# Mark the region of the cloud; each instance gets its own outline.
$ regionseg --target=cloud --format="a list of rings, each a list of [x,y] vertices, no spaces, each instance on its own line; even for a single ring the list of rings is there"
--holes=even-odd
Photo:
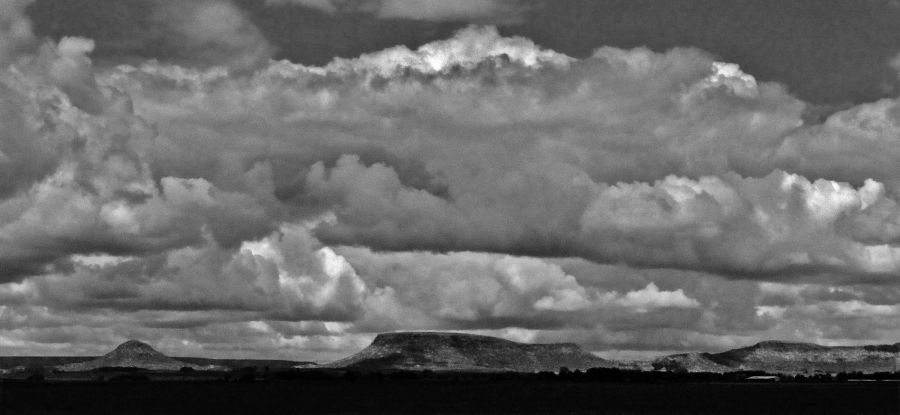
[[[587,310],[592,304],[592,296],[570,275],[566,275],[559,267],[534,259],[474,253],[431,254],[421,253],[378,254],[367,250],[341,249],[342,254],[367,277],[367,282],[392,300],[388,306],[412,311],[402,314],[420,321],[408,321],[409,324],[425,327],[467,326],[482,327],[516,321],[518,325],[539,324],[561,325],[564,320],[551,314],[555,312],[574,312]],[[400,327],[402,323],[381,318],[377,314],[369,317],[374,325]]]
[[[760,294],[756,314],[775,323],[772,329],[782,333],[784,337],[798,339],[807,338],[822,344],[836,344],[847,343],[846,339],[883,338],[887,342],[893,342],[896,337],[894,325],[900,316],[900,310],[895,306],[899,292],[893,287],[885,289],[865,285],[842,287],[832,287],[814,284],[788,285],[765,283],[760,286]]]
[[[32,0],[2,0],[0,3],[0,68],[4,68],[13,61],[15,57],[33,45],[36,41],[32,31],[31,21],[26,17],[24,12],[26,7],[34,1]]]
[[[497,59],[515,62],[530,68],[546,66],[565,66],[574,60],[570,57],[550,50],[542,49],[530,40],[520,37],[501,37],[494,26],[478,27],[473,26],[459,32],[453,39],[428,43],[413,51],[404,46],[400,46],[350,59],[337,58],[324,68],[327,72],[357,72],[372,73],[384,77],[394,77],[411,70],[427,74],[439,73],[454,68],[470,69],[486,61]]]
[[[699,307],[700,303],[697,300],[687,297],[681,289],[673,291],[660,291],[655,284],[650,283],[643,289],[629,292],[624,295],[624,298],[620,299],[620,303],[628,307],[632,307],[641,312],[645,312],[649,309],[654,308],[674,307],[677,308],[692,308]]]
[[[434,0],[386,0],[378,11],[378,16],[384,18],[406,18],[420,20],[440,21],[445,20],[479,20],[483,19],[496,22],[513,22],[518,20],[523,10],[521,3],[512,1],[492,0],[465,0],[454,2],[445,2]]]
[[[591,350],[630,350],[636,356],[697,349],[718,351],[773,338],[834,344],[855,344],[888,341],[897,334],[897,287],[849,286],[837,288],[818,284],[782,284],[727,280],[694,273],[665,270],[640,270],[568,259],[555,263],[540,259],[469,252],[446,254],[422,253],[379,253],[361,248],[320,246],[303,228],[291,227],[232,251],[216,249],[213,245],[175,251],[162,258],[80,266],[76,273],[29,279],[25,282],[0,285],[0,327],[12,350],[40,350],[51,353],[69,343],[87,353],[98,353],[131,336],[158,342],[174,355],[273,356],[319,360],[342,357],[365,346],[375,332],[400,329],[459,330],[533,342],[576,341]]]
[[[545,330],[572,327],[588,327],[606,320],[637,312],[654,314],[665,310],[698,308],[700,303],[686,295],[683,290],[661,290],[651,281],[643,289],[635,289],[624,293],[608,287],[587,286],[557,265],[539,259],[470,252],[438,254],[420,252],[408,253],[378,253],[365,249],[344,247],[339,250],[363,277],[374,294],[367,303],[369,311],[357,327],[367,330],[389,330],[413,327],[425,329],[495,329],[508,326]]]
[[[372,0],[356,1],[334,0],[267,0],[266,4],[275,6],[292,5],[305,7],[329,14],[342,13],[362,13],[371,14],[377,17],[387,19],[405,19],[431,21],[461,21],[502,24],[510,24],[520,22],[527,8],[522,2],[515,0],[459,0],[450,2],[435,0]]]
[[[375,331],[401,329],[454,329],[546,341],[570,339],[596,349],[660,350],[721,349],[771,337],[841,343],[872,341],[897,336],[898,206],[897,100],[884,100],[848,108],[810,126],[802,120],[806,104],[788,94],[783,86],[764,82],[695,48],[661,52],[603,47],[586,59],[575,59],[490,28],[471,27],[415,50],[399,47],[317,67],[240,57],[255,42],[227,41],[236,54],[210,55],[211,68],[157,62],[99,67],[91,58],[93,42],[73,36],[16,50],[0,74],[0,300],[0,341],[20,350],[55,350],[63,343],[89,342],[84,351],[97,351],[127,337],[156,339],[174,350],[235,354],[241,341],[271,355],[286,356],[293,347],[305,347],[320,356],[337,356],[365,343]],[[210,17],[221,12],[228,27],[244,27],[229,2],[198,2],[187,9],[181,26],[208,12],[213,25],[177,35],[197,40],[190,47],[215,49],[220,39],[257,37],[250,26],[236,34]],[[261,64],[257,71],[234,71],[242,62]]]
[[[604,321],[635,325],[645,318],[656,320],[678,316],[677,310],[701,306],[681,290],[659,290],[654,283],[627,293],[584,285],[557,265],[537,259],[478,253],[377,253],[365,249],[344,247],[336,249],[320,246],[303,227],[287,227],[267,237],[228,251],[212,244],[169,251],[166,255],[77,264],[73,272],[32,278],[25,282],[0,285],[0,297],[5,305],[0,311],[0,330],[12,331],[16,339],[50,345],[66,342],[111,344],[117,337],[135,333],[151,338],[166,330],[183,330],[179,336],[215,349],[215,340],[236,344],[254,333],[259,338],[248,343],[260,352],[268,350],[262,343],[271,341],[297,347],[335,337],[343,338],[334,349],[323,348],[322,355],[348,353],[346,340],[363,338],[372,331],[407,329],[499,330],[510,325],[543,332],[575,327],[591,327]],[[90,341],[84,339],[101,331],[103,335]],[[54,333],[53,328],[68,327],[67,331]],[[180,350],[191,350],[186,344],[176,346]]]
[[[152,121],[160,134],[141,148],[155,177],[198,177],[225,191],[243,195],[275,221],[295,221],[331,211],[338,220],[320,225],[315,234],[326,244],[359,244],[381,249],[475,250],[544,256],[580,256],[597,261],[704,270],[741,277],[790,278],[799,275],[861,275],[882,280],[896,268],[892,234],[870,235],[877,229],[890,229],[892,215],[875,211],[893,208],[896,163],[887,145],[894,130],[865,120],[890,118],[880,103],[860,106],[835,115],[821,125],[803,126],[803,103],[788,95],[782,86],[758,81],[735,65],[717,62],[700,51],[681,48],[658,54],[645,49],[599,48],[590,59],[578,60],[541,48],[525,38],[502,38],[495,29],[470,27],[447,40],[430,43],[414,51],[400,47],[315,68],[279,61],[256,74],[232,79],[220,69],[200,70],[151,63],[108,70],[98,79],[103,86],[129,95],[137,116]],[[884,143],[883,163],[859,162],[843,156],[849,146],[865,149],[871,143]],[[838,146],[799,152],[800,146],[822,146],[838,127],[851,132]],[[249,175],[271,187],[271,191],[253,192]]]
[[[663,261],[692,261],[714,268],[720,263],[736,272],[778,272],[784,275],[793,267],[842,269],[851,272],[892,274],[896,268],[893,248],[886,245],[869,245],[847,238],[836,230],[835,221],[862,214],[873,204],[885,198],[884,185],[870,180],[861,188],[855,189],[847,184],[824,180],[810,181],[800,176],[775,171],[764,179],[748,179],[733,177],[729,179],[705,178],[695,181],[671,176],[650,186],[642,184],[621,184],[605,189],[587,210],[582,220],[583,229],[593,242],[610,238],[609,247],[624,254],[632,250],[639,250],[635,257],[651,258],[658,253]]]
[[[883,281],[898,267],[891,224],[896,221],[894,163],[858,163],[873,179],[863,179],[837,163],[829,178],[807,179],[841,151],[793,152],[797,145],[814,145],[839,128],[855,143],[888,142],[891,135],[889,102],[865,104],[834,115],[821,125],[802,127],[802,105],[777,85],[761,83],[732,64],[717,63],[701,52],[681,48],[662,54],[641,50],[600,49],[590,58],[579,61],[542,48],[523,38],[501,38],[495,29],[471,28],[413,51],[398,48],[316,68],[279,62],[254,75],[232,78],[222,69],[199,70],[155,63],[106,69],[94,80],[89,39],[67,38],[21,66],[37,78],[9,77],[6,85],[31,105],[10,104],[10,114],[25,130],[6,141],[3,152],[33,153],[30,157],[8,158],[8,191],[22,191],[6,202],[6,261],[22,274],[65,261],[70,254],[160,252],[200,242],[205,230],[226,248],[266,234],[283,222],[296,222],[330,212],[337,220],[320,224],[314,232],[325,244],[359,244],[381,249],[475,250],[544,256],[579,256],[597,261],[709,271],[742,277],[777,279],[816,275],[835,280],[850,274]],[[36,81],[59,85],[53,102],[28,93]],[[59,133],[42,137],[60,147],[29,147],[35,140],[18,141],[20,137],[37,136],[49,126]],[[28,108],[44,108],[50,114],[26,129]],[[88,145],[68,150],[67,144],[81,140]],[[51,212],[67,212],[51,221]],[[779,170],[787,163],[797,172]],[[878,154],[890,161],[890,150]],[[60,242],[79,241],[78,248]]]
[[[161,28],[153,33],[173,49],[175,61],[198,63],[208,65],[221,65],[239,71],[253,70],[265,64],[275,50],[264,37],[259,30],[231,0],[204,0],[187,2],[172,0],[154,0],[152,13],[150,19],[155,27]]]
[[[823,180],[812,182],[800,176],[777,171],[763,178],[705,177],[697,181],[674,176],[649,184],[641,183],[585,186],[587,205],[581,208],[580,224],[553,222],[561,210],[533,211],[538,216],[531,219],[488,215],[477,207],[451,202],[428,193],[403,186],[395,172],[382,165],[361,166],[356,158],[343,157],[327,175],[321,165],[312,166],[305,186],[311,199],[336,206],[337,222],[322,225],[320,234],[330,241],[346,243],[357,241],[399,249],[421,246],[448,249],[471,246],[500,250],[530,249],[551,251],[552,246],[540,246],[555,240],[584,257],[600,261],[623,261],[634,264],[710,270],[741,275],[788,278],[793,274],[849,273],[883,275],[883,279],[897,271],[896,249],[889,245],[852,239],[841,230],[851,223],[874,220],[872,227],[886,232],[884,221],[872,217],[869,209],[885,204],[894,206],[893,200],[886,197],[883,184],[871,180],[858,189],[845,183]],[[486,194],[479,194],[475,200],[490,200]],[[557,201],[552,192],[546,196]],[[485,235],[484,229],[496,230]],[[514,190],[509,187],[493,191]]]
[[[278,226],[268,203],[273,197],[249,198],[241,192],[222,191],[205,179],[155,176],[144,153],[155,137],[152,125],[133,113],[131,98],[119,90],[98,84],[94,66],[88,55],[94,48],[93,40],[65,36],[56,44],[47,42],[29,53],[22,54],[9,69],[0,73],[0,86],[5,92],[0,102],[5,128],[0,138],[0,261],[5,271],[0,279],[7,280],[70,268],[69,256],[83,254],[152,254],[197,243],[207,234],[226,248],[266,234]],[[266,166],[259,165],[235,179],[265,193]]]
[[[366,294],[365,287],[353,268],[330,248],[322,247],[301,228],[287,227],[259,240],[242,244],[238,249],[219,248],[212,240],[198,246],[170,250],[166,253],[140,258],[126,258],[100,265],[75,263],[71,272],[48,275],[15,285],[4,291],[10,302],[28,296],[30,304],[51,306],[55,309],[78,310],[114,309],[127,312],[154,311],[190,311],[213,310],[242,313],[244,318],[297,321],[306,320],[334,321],[353,320],[362,312],[361,306]],[[205,323],[222,321],[218,317]]]

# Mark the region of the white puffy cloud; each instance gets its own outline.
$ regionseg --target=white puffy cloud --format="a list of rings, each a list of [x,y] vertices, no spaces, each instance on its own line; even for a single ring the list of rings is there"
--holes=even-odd
[[[351,59],[336,58],[323,69],[328,72],[357,72],[370,73],[384,77],[397,76],[412,70],[425,74],[439,73],[454,68],[471,69],[487,60],[501,58],[531,68],[550,66],[564,67],[575,59],[551,50],[542,49],[528,39],[520,37],[501,37],[496,28],[491,26],[481,27],[473,26],[458,33],[453,39],[436,41],[423,45],[414,51],[403,45]]]
[[[650,283],[644,289],[629,292],[625,294],[623,298],[617,301],[626,306],[635,308],[638,312],[645,312],[649,309],[654,308],[672,307],[679,308],[692,308],[699,307],[700,303],[696,300],[686,296],[681,288],[674,291],[660,291],[656,284]]]
[[[333,321],[354,319],[361,311],[361,305],[366,293],[365,287],[352,267],[330,248],[320,246],[301,228],[285,228],[257,241],[246,242],[236,249],[220,249],[212,240],[203,245],[170,250],[165,254],[136,259],[127,259],[104,265],[76,265],[73,273],[44,276],[33,280],[26,288],[12,291],[10,295],[35,291],[35,303],[72,309],[110,308],[128,310],[235,310],[271,320],[316,320]]]
[[[871,245],[848,238],[836,229],[836,221],[862,215],[877,202],[885,198],[884,185],[871,180],[857,190],[848,184],[820,179],[814,182],[793,174],[775,172],[761,179],[704,177],[697,181],[670,176],[653,184],[621,184],[604,189],[584,214],[582,224],[591,241],[601,241],[620,255],[634,254],[633,260],[648,259],[658,255],[660,261],[694,263],[698,266],[720,267],[736,272],[777,272],[785,275],[792,268],[831,268],[848,272],[892,274],[896,271],[895,248],[883,244]]]

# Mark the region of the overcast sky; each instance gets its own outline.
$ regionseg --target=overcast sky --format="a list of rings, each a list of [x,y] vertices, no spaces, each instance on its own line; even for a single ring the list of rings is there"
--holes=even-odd
[[[719,351],[770,339],[836,344],[896,343],[900,336],[900,2],[884,0],[711,1],[315,0],[0,0],[0,349],[3,354],[37,355],[100,354],[129,338],[144,340],[168,354],[326,361],[356,352],[381,331],[451,329],[532,342],[573,341],[606,357],[635,358],[688,350]]]

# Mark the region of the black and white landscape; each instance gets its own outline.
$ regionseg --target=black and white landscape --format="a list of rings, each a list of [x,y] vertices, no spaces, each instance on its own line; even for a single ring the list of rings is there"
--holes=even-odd
[[[844,414],[895,413],[898,403],[900,344],[851,347],[831,347],[800,343],[766,342],[720,353],[679,354],[642,362],[621,362],[598,358],[572,343],[528,344],[487,336],[447,332],[400,332],[379,334],[369,346],[352,356],[323,364],[251,359],[210,359],[194,357],[170,357],[137,340],[128,340],[103,356],[1,357],[5,409],[13,413],[274,413],[317,412],[438,413],[549,413],[741,413]]]
[[[113,371],[117,369],[136,369],[149,372],[176,372],[193,374],[198,371],[223,372],[238,369],[294,370],[299,369],[351,372],[439,371],[465,373],[497,372],[528,373],[613,369],[639,371],[693,373],[764,372],[774,375],[788,375],[881,374],[886,378],[900,378],[897,373],[900,362],[900,343],[888,345],[842,346],[829,347],[813,344],[770,341],[718,353],[690,353],[669,355],[646,361],[619,361],[600,358],[583,350],[579,345],[571,343],[533,344],[515,342],[494,337],[450,332],[397,332],[377,335],[371,344],[355,354],[335,361],[322,363],[252,359],[212,359],[193,357],[170,357],[139,340],[128,340],[103,356],[10,356],[0,357],[0,370],[10,378],[39,373],[44,377],[59,374]]]
[[[521,382],[572,391],[568,412],[596,411],[597,381],[741,383],[754,376],[780,380],[771,393],[796,396],[805,412],[819,413],[785,383],[815,380],[810,396],[895,391],[900,325],[900,1],[878,0],[0,0],[0,376],[37,402],[54,387],[106,388],[112,379],[139,381],[127,385],[151,399],[178,382],[219,385],[196,396],[253,396],[265,382],[311,382],[327,397],[359,379],[379,385],[361,389],[360,402],[407,386],[375,381],[395,377],[453,379],[465,372],[490,384],[508,374]],[[508,412],[546,412],[539,390],[518,401],[511,387]],[[467,412],[465,407],[436,398],[427,412]],[[737,404],[697,410],[708,414],[761,408]],[[665,410],[624,405],[624,413]],[[354,412],[378,409],[362,404],[337,411]],[[875,380],[878,385],[849,385],[849,380]]]

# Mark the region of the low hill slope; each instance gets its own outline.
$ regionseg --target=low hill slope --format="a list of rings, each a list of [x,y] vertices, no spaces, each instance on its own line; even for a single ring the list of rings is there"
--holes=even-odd
[[[67,364],[83,362],[95,359],[97,356],[0,356],[0,369],[10,369],[18,367],[27,368],[45,368],[54,367]]]
[[[653,368],[658,370],[679,371],[685,370],[691,372],[705,372],[722,373],[735,370],[731,367],[720,364],[712,360],[709,353],[681,353],[662,357],[654,360],[652,363]]]
[[[612,367],[613,363],[584,351],[577,345],[570,343],[548,344],[525,344],[487,336],[455,333],[427,332],[404,332],[378,335],[369,347],[350,357],[328,364],[323,367],[369,370],[436,370],[469,371],[516,371],[520,372],[555,371],[562,367],[573,369],[585,369],[595,367]]]
[[[313,368],[317,366],[315,362],[283,360],[259,359],[220,359],[193,357],[176,357],[176,359],[183,362],[205,367],[216,366],[220,366],[227,369],[233,369],[254,368],[258,370],[263,370],[267,369],[274,370],[282,370],[300,367],[307,368]]]
[[[262,359],[222,359],[195,357],[179,357],[173,357],[173,359],[186,363],[188,367],[220,368],[224,370],[231,369],[241,369],[251,367],[261,371],[267,368],[274,370],[281,370],[299,367],[306,368],[313,368],[317,366],[315,362]],[[0,370],[7,370],[31,368],[39,368],[54,369],[59,366],[90,361],[99,358],[95,356],[0,356]]]
[[[179,370],[184,367],[189,367],[196,370],[212,369],[212,367],[206,367],[183,362],[164,355],[146,344],[136,340],[129,340],[104,356],[83,362],[73,363],[58,366],[56,370],[65,371],[87,371],[105,367],[131,367],[152,370]]]
[[[891,345],[855,346],[837,346],[831,347],[808,343],[794,343],[774,341],[766,341],[751,346],[714,354],[706,353],[697,353],[673,355],[656,359],[653,363],[654,367],[676,370],[719,372],[738,370],[758,370],[774,373],[850,372],[857,371],[867,373],[897,370],[900,353],[900,343]]]

